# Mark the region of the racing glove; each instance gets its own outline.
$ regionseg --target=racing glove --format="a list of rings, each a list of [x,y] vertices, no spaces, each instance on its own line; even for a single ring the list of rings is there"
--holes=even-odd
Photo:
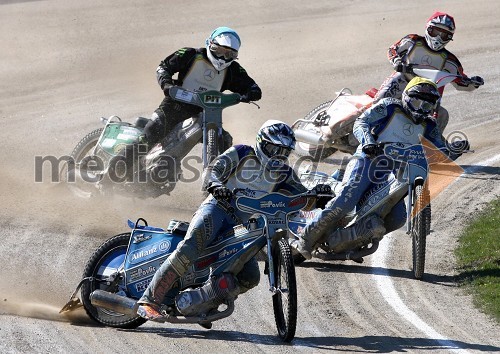
[[[233,194],[230,189],[229,189],[225,186],[218,186],[214,188],[210,191],[210,192],[216,200],[221,201],[226,201],[226,202],[230,201],[233,195]]]
[[[323,196],[318,196],[316,200],[316,207],[319,208],[324,209],[327,203],[335,196],[330,186],[331,185],[323,184],[318,184],[312,189],[316,194],[320,195],[324,195]],[[326,194],[328,195],[326,197],[325,194]]]
[[[470,149],[470,143],[466,140],[459,140],[449,143],[448,141],[447,144],[448,156],[453,160],[455,160],[462,155],[464,151],[466,151]]]
[[[405,73],[410,74],[414,74],[413,71],[413,65],[411,64],[405,64],[400,60],[396,60],[393,64],[394,70],[397,72]]]
[[[312,190],[318,194],[332,194],[332,190],[330,185],[326,184],[317,184]]]
[[[262,92],[258,86],[257,85],[253,85],[251,89],[244,95],[242,96],[241,101],[244,102],[256,101],[260,100],[262,96]]]
[[[479,88],[477,87],[484,85],[484,81],[482,77],[478,76],[472,76],[470,79],[471,84],[474,85],[475,88]]]
[[[367,144],[362,147],[362,152],[366,154],[368,158],[373,158],[383,154],[383,150],[379,145],[375,144]]]
[[[170,88],[174,86],[173,85],[168,83],[164,85],[163,88],[164,95],[168,97],[170,96],[169,91]]]

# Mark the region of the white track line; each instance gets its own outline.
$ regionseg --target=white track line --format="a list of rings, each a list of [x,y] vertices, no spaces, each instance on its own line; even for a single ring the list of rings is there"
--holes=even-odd
[[[372,274],[376,281],[379,291],[386,301],[394,310],[398,314],[426,335],[427,337],[437,341],[442,346],[453,352],[462,354],[470,352],[462,348],[456,343],[448,339],[436,331],[424,321],[415,313],[407,307],[399,296],[394,286],[386,265],[385,261],[392,239],[392,234],[389,234],[384,237],[384,241],[379,244],[379,247],[376,253],[377,257],[373,259],[372,266],[380,269],[382,274]]]
[[[386,257],[390,248],[393,234],[389,234],[384,237],[385,242],[381,242],[375,256],[372,261],[372,266],[381,269],[382,274],[372,274],[375,280],[380,293],[386,301],[394,310],[398,314],[422,332],[429,338],[436,340],[441,346],[448,348],[451,352],[460,353],[468,353],[468,350],[462,348],[456,343],[442,335],[421,319],[418,315],[408,308],[399,296],[394,286],[386,265]],[[500,159],[500,154],[477,163],[477,167],[473,166],[469,167],[465,172],[472,172],[480,168],[480,166],[489,165],[499,161]]]

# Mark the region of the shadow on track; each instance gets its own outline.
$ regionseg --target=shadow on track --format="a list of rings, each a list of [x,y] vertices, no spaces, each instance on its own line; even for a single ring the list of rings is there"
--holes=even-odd
[[[308,261],[301,264],[296,267],[309,268],[313,268],[317,271],[322,272],[340,272],[345,273],[368,274],[383,276],[389,276],[395,278],[415,279],[413,273],[413,271],[400,269],[375,267],[371,266],[366,266],[354,264],[346,264],[332,263]],[[438,275],[429,273],[425,273],[422,281],[429,283],[438,284],[443,286],[456,287],[457,278],[456,276],[442,275]]]
[[[500,347],[457,341],[450,341],[450,343],[456,345],[441,345],[439,339],[419,338],[405,338],[389,336],[338,337],[334,336],[302,337],[297,336],[290,344],[284,343],[274,334],[265,335],[253,333],[244,333],[236,331],[227,331],[195,329],[171,328],[146,328],[148,327],[135,330],[120,330],[127,331],[140,332],[150,334],[156,334],[162,337],[174,339],[188,337],[195,339],[216,340],[218,341],[223,340],[229,342],[247,342],[261,345],[278,346],[291,346],[297,349],[304,349],[309,348],[315,352],[322,351],[384,353],[413,351],[416,350],[426,350],[432,352],[439,350],[448,350],[465,349],[489,352],[500,352]]]

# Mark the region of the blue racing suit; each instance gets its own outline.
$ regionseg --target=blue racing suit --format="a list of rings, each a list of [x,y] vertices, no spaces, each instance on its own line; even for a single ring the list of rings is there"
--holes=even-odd
[[[138,303],[161,304],[166,294],[180,277],[185,274],[188,269],[199,256],[202,251],[221,233],[240,223],[247,221],[251,215],[238,210],[231,201],[232,208],[226,203],[218,201],[210,194],[195,213],[190,223],[186,236],[176,249],[162,265],[155,274],[151,282]],[[290,166],[285,165],[277,169],[270,169],[263,166],[257,157],[253,148],[245,145],[239,145],[230,148],[218,156],[209,170],[208,183],[207,187],[209,191],[218,186],[224,185],[231,190],[235,188],[248,188],[252,190],[256,190],[260,193],[278,192],[293,194],[305,192],[306,188],[299,183],[298,178]],[[244,267],[240,273],[236,275],[241,293],[245,292],[259,283],[260,273],[257,261],[253,257]]]
[[[360,143],[355,153],[348,164],[338,193],[315,218],[306,225],[302,236],[305,247],[309,249],[325,235],[334,230],[337,223],[349,212],[354,209],[365,192],[375,184],[381,183],[387,180],[393,172],[388,174],[386,166],[378,168],[378,164],[372,162],[362,150],[363,146],[383,142],[397,142],[415,144],[420,144],[419,136],[423,136],[433,143],[437,148],[443,148],[445,144],[434,120],[430,118],[418,125],[410,118],[402,106],[401,101],[393,98],[384,98],[363,113],[354,123],[354,134]],[[387,233],[404,226],[406,219],[404,200],[400,200],[383,221]]]

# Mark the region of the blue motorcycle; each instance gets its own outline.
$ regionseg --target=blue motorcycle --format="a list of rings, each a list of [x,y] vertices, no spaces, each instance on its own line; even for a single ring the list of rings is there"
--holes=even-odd
[[[278,334],[283,341],[288,342],[294,338],[297,318],[297,294],[294,264],[287,238],[288,229],[287,216],[305,207],[310,197],[317,197],[311,192],[290,197],[276,192],[256,197],[257,191],[237,188],[233,205],[240,210],[254,215],[248,221],[236,226],[222,234],[209,246],[165,297],[162,307],[164,322],[199,324],[209,329],[212,322],[230,316],[234,309],[234,298],[217,288],[215,280],[228,274],[237,275],[245,264],[263,250],[266,255],[266,265],[264,273],[268,276]],[[149,226],[145,220],[141,218],[134,222],[128,221],[133,231],[116,235],[100,245],[87,262],[82,279],[69,301],[59,312],[71,311],[82,306],[91,318],[104,325],[119,328],[136,328],[147,321],[137,314],[137,301],[148,286],[155,272],[182,240],[187,231],[188,223],[172,220],[167,229]],[[76,296],[81,288],[81,297]]]
[[[412,240],[413,274],[416,279],[422,279],[424,273],[425,261],[426,238],[430,234],[431,214],[431,202],[428,178],[430,170],[429,165],[442,163],[448,161],[447,155],[439,149],[419,144],[409,144],[394,142],[379,143],[383,149],[386,161],[390,163],[395,172],[386,181],[374,185],[367,190],[358,203],[358,205],[341,220],[336,227],[319,239],[312,253],[312,257],[327,261],[350,260],[361,263],[364,257],[374,253],[385,234],[385,229],[377,229],[352,236],[354,225],[358,226],[362,230],[366,230],[366,226],[374,216],[385,218],[395,205],[402,200],[406,199],[406,233],[410,235]],[[329,184],[334,192],[338,192],[342,185],[341,180],[317,171],[304,171],[300,176],[302,184],[311,189],[317,184]],[[320,210],[300,211],[289,217],[290,244],[293,245],[308,222],[315,217]],[[451,144],[451,150],[460,154],[469,151],[468,142],[464,141],[459,141]],[[299,264],[306,259],[293,249],[294,264]]]

